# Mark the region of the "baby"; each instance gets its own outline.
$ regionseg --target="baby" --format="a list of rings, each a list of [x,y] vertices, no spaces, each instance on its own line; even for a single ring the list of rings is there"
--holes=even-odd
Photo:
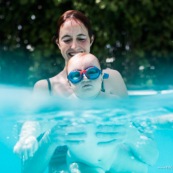
[[[102,72],[98,59],[94,55],[86,53],[79,53],[73,57],[68,61],[67,68],[67,76],[70,85],[73,91],[71,98],[85,99],[86,100],[100,98],[108,98],[112,97],[117,99],[118,97],[114,95],[110,95],[102,92],[102,83],[103,79],[108,78],[108,75],[103,73]],[[110,171],[112,163],[117,154],[117,145],[122,142],[122,140],[118,141],[113,145],[102,146],[98,146],[99,140],[96,136],[97,129],[95,124],[85,124],[87,135],[84,142],[78,145],[68,145],[68,149],[67,160],[69,164],[75,162],[84,163],[89,166],[95,167],[96,169],[100,169],[100,172]],[[109,140],[104,142],[110,142]]]

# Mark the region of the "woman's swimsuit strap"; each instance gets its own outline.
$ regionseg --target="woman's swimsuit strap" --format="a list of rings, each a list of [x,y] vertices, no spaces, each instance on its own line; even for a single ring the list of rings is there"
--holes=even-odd
[[[104,92],[105,92],[104,84],[103,80],[101,86],[101,91]]]
[[[47,80],[49,93],[51,96],[52,92],[51,83],[49,78],[47,79],[45,80]]]

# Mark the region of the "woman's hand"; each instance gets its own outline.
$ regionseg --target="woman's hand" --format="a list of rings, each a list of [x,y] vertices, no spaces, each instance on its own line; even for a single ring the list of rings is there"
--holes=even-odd
[[[71,125],[73,126],[66,127],[65,132],[65,140],[66,144],[71,144],[69,145],[84,143],[85,139],[87,135],[86,129],[85,126],[87,125],[81,125],[77,124],[75,125]]]
[[[20,156],[23,161],[27,160],[30,157],[32,157],[38,148],[38,143],[37,139],[33,136],[30,136],[26,138],[18,141],[14,147],[13,151]]]
[[[114,124],[116,123],[112,124],[111,123],[109,124],[102,124],[97,126],[96,132],[95,134],[98,139],[98,145],[112,145],[122,143],[124,141],[126,134],[127,125],[125,124],[120,123]]]
[[[49,131],[48,136],[48,141],[49,139],[52,143],[56,143],[58,145],[76,144],[83,143],[86,137],[86,132],[84,126],[76,124],[77,125],[72,125],[70,126],[66,124],[63,125],[58,123]]]

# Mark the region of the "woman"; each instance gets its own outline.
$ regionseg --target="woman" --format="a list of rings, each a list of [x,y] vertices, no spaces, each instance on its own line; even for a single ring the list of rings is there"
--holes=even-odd
[[[67,80],[66,67],[66,65],[69,59],[73,56],[78,53],[84,52],[89,53],[91,47],[94,40],[94,37],[90,23],[87,17],[82,13],[78,11],[74,10],[70,10],[66,12],[59,18],[56,32],[56,36],[54,38],[55,41],[60,50],[62,55],[65,60],[65,65],[64,69],[60,73],[53,77],[47,80],[41,80],[36,83],[34,87],[35,92],[36,91],[41,89],[44,90],[49,94],[64,96],[70,96],[73,92],[71,89]],[[126,87],[122,78],[119,72],[115,70],[109,69],[105,69],[104,72],[109,74],[109,79],[105,80],[103,80],[103,85],[102,90],[106,92],[107,93],[114,94],[120,96],[120,97],[127,96],[127,92]]]
[[[60,18],[58,22],[56,35],[55,39],[56,43],[60,50],[62,55],[65,60],[65,66],[62,72],[53,77],[48,80],[41,80],[36,83],[34,87],[34,91],[38,91],[42,90],[49,95],[59,95],[67,97],[72,95],[74,93],[70,87],[67,77],[66,65],[70,58],[79,53],[85,52],[88,53],[90,52],[90,48],[94,40],[94,36],[88,19],[80,11],[71,10],[64,13]],[[64,173],[68,171],[66,160],[67,152],[67,141],[73,141],[77,145],[86,140],[85,131],[79,127],[75,127],[72,132],[70,131],[65,137],[63,127],[57,124],[50,131],[46,131],[39,142],[39,147],[33,157],[26,160],[23,164],[23,172],[26,173],[43,173],[49,164],[49,172],[51,173],[64,171]],[[115,167],[111,172],[138,172],[143,173],[147,171],[147,165],[151,164],[155,161],[157,156],[151,160],[150,158],[143,148],[145,149],[147,144],[147,149],[149,148],[153,155],[158,155],[152,140],[148,139],[148,143],[143,145],[138,149],[136,147],[135,153],[139,154],[143,158],[132,159],[132,155],[126,150],[128,148],[122,148],[122,150],[117,157],[121,159],[121,164],[116,158],[114,163]],[[127,95],[127,91],[124,83],[120,74],[115,70],[107,69],[102,72],[109,74],[109,79],[103,80],[102,87],[102,91],[122,97]],[[99,141],[102,145],[112,146],[117,142],[115,138],[115,126],[103,126],[98,127],[97,131],[101,134]],[[102,172],[102,170],[88,167],[81,163],[76,164],[72,164],[69,169],[75,170],[76,168],[86,173]],[[135,141],[131,139],[128,139],[127,144],[128,142],[131,148],[135,148]],[[140,133],[136,130],[134,133],[136,137],[136,141],[140,139]],[[130,164],[126,166],[124,163],[128,163]],[[108,139],[110,140],[104,143]]]

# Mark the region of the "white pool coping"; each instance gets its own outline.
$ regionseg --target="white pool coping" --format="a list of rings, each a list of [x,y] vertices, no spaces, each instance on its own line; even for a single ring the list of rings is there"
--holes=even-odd
[[[128,90],[128,95],[149,95],[164,94],[172,94],[173,92],[173,90],[158,90],[160,91],[152,90]]]

